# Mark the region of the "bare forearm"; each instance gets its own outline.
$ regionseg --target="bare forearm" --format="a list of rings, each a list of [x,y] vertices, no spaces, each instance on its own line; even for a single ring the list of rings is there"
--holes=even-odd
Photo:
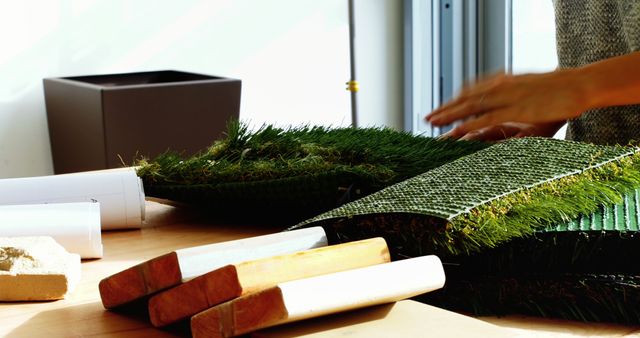
[[[587,65],[577,69],[575,71],[585,89],[585,93],[589,108],[635,104],[640,104],[640,52],[633,53],[608,59]]]
[[[453,137],[459,137],[481,129],[513,122],[523,123],[537,126],[542,123],[552,123],[544,126],[544,130],[550,132],[563,121],[577,117],[589,109],[610,106],[640,104],[640,51],[630,54],[609,59],[577,68],[563,69],[548,73],[516,75],[504,75],[482,80],[474,86],[467,87],[454,99],[430,113],[426,118],[432,124],[438,126],[449,124],[458,120],[465,120],[450,133]]]

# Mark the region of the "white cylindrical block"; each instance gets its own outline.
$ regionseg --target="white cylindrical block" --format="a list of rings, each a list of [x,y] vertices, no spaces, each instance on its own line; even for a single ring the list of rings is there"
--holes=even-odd
[[[0,179],[0,205],[15,205],[55,203],[89,202],[96,201],[100,203],[102,230],[129,228],[139,228],[144,218],[144,193],[141,180],[137,175],[134,168],[87,172],[58,175],[22,178]]]
[[[22,205],[12,205],[0,206],[0,237],[29,236],[49,236],[54,239],[69,252],[78,254],[83,258],[102,258],[103,252],[100,224],[100,207],[98,203],[83,202],[80,203],[44,204]]]
[[[445,283],[445,273],[440,259],[435,255],[419,257],[345,271],[322,275],[278,284],[283,296],[288,314],[288,321],[294,321],[374,305],[397,301],[442,288]]]

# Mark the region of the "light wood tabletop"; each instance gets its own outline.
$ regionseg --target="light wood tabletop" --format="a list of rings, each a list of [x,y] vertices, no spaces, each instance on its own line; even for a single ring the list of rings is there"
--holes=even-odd
[[[0,303],[0,336],[12,337],[177,337],[190,335],[187,327],[179,325],[165,330],[155,329],[150,325],[146,316],[134,306],[120,311],[107,311],[102,307],[98,290],[98,282],[103,278],[146,260],[177,249],[265,234],[281,230],[276,227],[260,227],[214,224],[184,208],[179,208],[152,201],[147,201],[147,218],[141,230],[103,232],[104,259],[82,261],[82,280],[73,293],[63,300],[46,302]],[[377,328],[393,328],[395,315],[390,315],[382,321],[378,321],[384,313],[394,314],[400,311],[410,311],[414,314],[423,312],[430,315],[431,319],[415,320],[415,324],[427,331],[436,324],[448,321],[450,327],[469,327],[469,336],[477,336],[478,330],[495,330],[495,336],[540,337],[640,337],[640,328],[609,324],[597,324],[514,316],[500,318],[483,317],[479,320],[447,312],[426,305],[413,303],[392,307],[384,307],[347,314],[330,316],[319,321],[315,320],[265,331],[255,337],[289,337],[300,336],[303,331],[305,337],[328,337],[335,336],[368,337],[366,323],[370,322]],[[424,336],[443,337],[448,330],[438,330]],[[407,326],[408,316],[399,316],[402,320],[400,325]],[[380,337],[393,337],[398,335],[388,332]],[[419,329],[411,332],[424,332]]]

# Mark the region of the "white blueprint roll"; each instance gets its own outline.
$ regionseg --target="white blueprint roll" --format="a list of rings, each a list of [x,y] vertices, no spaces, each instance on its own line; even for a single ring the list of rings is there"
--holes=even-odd
[[[141,180],[137,175],[134,168],[96,171],[57,175],[20,178],[0,179],[0,205],[14,205],[56,203],[87,202],[96,201],[100,203],[101,218],[103,230],[130,228],[139,228],[144,218],[144,193]]]
[[[44,204],[22,205],[10,205],[0,206],[0,237],[27,236],[49,236],[54,239],[69,252],[78,254],[83,258],[101,258],[103,254],[103,248],[101,239],[100,218],[100,208],[99,203],[83,202],[80,203]]]

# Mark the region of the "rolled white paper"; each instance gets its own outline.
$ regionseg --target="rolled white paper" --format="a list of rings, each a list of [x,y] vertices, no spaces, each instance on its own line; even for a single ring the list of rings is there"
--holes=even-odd
[[[100,203],[102,230],[129,228],[139,228],[144,218],[144,193],[141,180],[133,168],[122,169],[86,172],[47,176],[5,179],[0,179],[0,205],[15,205],[55,203],[89,202],[96,201]]]
[[[101,239],[100,218],[100,208],[99,203],[83,202],[80,203],[44,204],[22,205],[10,205],[0,206],[0,237],[27,236],[49,236],[53,238],[69,252],[78,254],[83,258],[101,258],[103,254],[103,248]]]

